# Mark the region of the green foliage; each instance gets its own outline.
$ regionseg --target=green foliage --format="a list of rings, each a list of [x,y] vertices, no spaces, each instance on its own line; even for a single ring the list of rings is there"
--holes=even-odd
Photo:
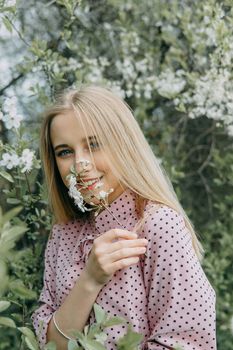
[[[76,331],[72,331],[72,336],[74,339],[68,341],[68,350],[106,350],[105,343],[107,339],[107,335],[104,330],[115,325],[125,324],[127,322],[123,318],[115,317],[109,317],[107,313],[96,303],[93,305],[96,322],[91,325],[85,327],[83,332]],[[118,350],[137,350],[143,338],[140,334],[133,331],[129,325],[127,331],[124,336],[117,341],[116,345]],[[45,350],[56,350],[56,346],[54,342],[50,342],[45,345]]]
[[[13,249],[18,239],[27,231],[27,227],[21,222],[19,224],[12,226],[11,221],[14,217],[16,215],[20,212],[22,208],[15,208],[11,210],[5,214],[2,213],[2,210],[0,206],[0,264],[1,282],[0,295],[2,295],[6,289],[9,283],[9,279],[7,273],[7,263],[12,255],[14,254]]]
[[[17,242],[25,233],[28,229],[24,223],[15,217],[22,211],[22,207],[16,207],[3,214],[0,207],[0,251],[1,255],[0,264],[1,269],[5,272],[1,277],[1,294],[2,298],[5,293],[7,298],[6,290],[13,294],[16,299],[26,300],[36,299],[36,293],[25,286],[22,280],[13,278],[13,276],[8,277],[6,269],[10,267],[10,263],[16,253],[15,248]],[[15,321],[12,317],[12,311],[11,305],[21,306],[17,301],[12,303],[8,300],[0,300],[0,314],[5,313],[0,316],[0,327],[17,328]],[[23,333],[23,340],[27,345],[29,349],[38,350],[37,342],[33,333],[28,327],[20,327],[17,329]],[[3,316],[11,308],[10,317]],[[17,315],[13,318],[17,319]]]
[[[0,126],[3,137],[0,143],[0,157],[5,153],[21,156],[24,149],[34,150],[34,162],[31,171],[27,172],[20,166],[0,168],[0,184],[3,190],[0,201],[4,214],[0,213],[0,297],[0,322],[5,331],[0,336],[0,350],[17,349],[38,349],[32,333],[30,315],[37,306],[37,299],[42,286],[43,263],[42,258],[51,222],[38,155],[38,132],[40,121],[39,114],[61,89],[84,82],[104,84],[114,89],[125,98],[132,108],[154,152],[160,159],[171,178],[178,196],[187,212],[195,224],[206,252],[203,267],[216,292],[217,298],[217,337],[219,350],[231,350],[233,341],[231,307],[233,303],[232,250],[233,195],[232,108],[233,14],[231,1],[210,0],[202,2],[192,2],[188,0],[178,0],[163,2],[155,0],[103,0],[91,1],[87,0],[17,1],[14,5],[4,0],[0,2],[0,13],[2,24],[12,37],[0,38],[1,52],[8,52],[9,43],[15,43],[15,56],[20,55],[20,60],[12,63],[10,80],[1,90],[0,105],[4,104],[4,98],[14,93],[19,97],[21,110],[25,117],[25,122],[18,128],[7,129],[1,119]],[[117,318],[106,319],[106,315],[95,305],[96,323],[79,336],[83,343],[88,337],[90,349],[96,341],[102,347],[105,338],[102,327],[109,327],[122,322]],[[129,329],[127,336],[119,342],[120,349],[129,348],[129,341],[135,347],[140,338]],[[68,349],[79,349],[82,344],[78,345],[71,341]],[[46,349],[56,349],[52,343]]]
[[[18,327],[18,330],[22,333],[23,337],[23,341],[24,341],[28,348],[28,349],[33,350],[39,350],[39,347],[36,339],[34,334],[29,328],[25,327]]]
[[[133,331],[132,331],[131,327],[128,327],[128,329],[126,335],[118,341],[117,348],[119,350],[136,350],[140,344],[143,338],[143,336]]]

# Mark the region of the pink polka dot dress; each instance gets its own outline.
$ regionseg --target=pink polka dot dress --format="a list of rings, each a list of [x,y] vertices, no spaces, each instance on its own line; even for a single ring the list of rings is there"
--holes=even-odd
[[[185,225],[183,217],[172,209],[164,205],[158,206],[151,212],[151,203],[144,210],[150,213],[138,233],[139,237],[145,237],[149,241],[146,254],[141,257],[139,262],[133,266],[117,271],[112,278],[102,289],[98,295],[96,301],[109,315],[122,317],[132,324],[134,331],[141,333],[144,337],[140,350],[162,350],[171,349],[178,344],[186,350],[216,350],[215,327],[215,294],[205,275],[192,247],[191,236]],[[135,194],[128,189],[108,207],[122,225],[121,227],[108,210],[103,210],[97,217],[85,222],[78,220],[72,221],[66,224],[57,224],[53,226],[52,235],[47,244],[45,260],[44,284],[39,300],[42,304],[32,315],[33,324],[42,350],[46,342],[46,335],[48,324],[53,314],[61,305],[73,287],[85,266],[95,238],[110,229],[123,227],[128,230],[133,230],[138,221],[135,205]],[[126,333],[127,325],[119,325],[107,329],[108,338],[105,345],[107,350],[116,350],[116,341]],[[89,316],[88,324],[95,322],[93,312]]]

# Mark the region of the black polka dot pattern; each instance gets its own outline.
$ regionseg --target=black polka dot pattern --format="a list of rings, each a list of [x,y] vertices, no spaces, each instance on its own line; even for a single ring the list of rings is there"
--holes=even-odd
[[[170,349],[179,343],[186,350],[216,350],[215,327],[215,294],[206,277],[192,247],[191,237],[182,216],[172,209],[164,205],[158,206],[152,210],[149,204],[145,211],[149,213],[138,235],[147,238],[149,242],[145,256],[141,257],[139,264],[117,271],[113,277],[101,290],[96,300],[110,315],[123,317],[132,324],[135,331],[143,334],[144,340],[140,350],[155,350]],[[121,227],[117,220],[128,230],[132,230],[138,221],[135,209],[135,196],[131,191],[127,190],[108,207],[115,217],[106,210],[102,211],[96,218],[84,223],[80,221],[72,221],[65,225],[57,225],[53,227],[52,238],[48,241],[45,256],[44,286],[39,299],[42,304],[32,316],[33,323],[42,350],[46,341],[46,333],[48,324],[55,310],[59,308],[79,277],[87,261],[94,239],[99,235],[113,228]],[[125,333],[127,327],[123,325],[108,328],[108,339],[106,343],[107,350],[116,350],[115,342]],[[92,311],[88,323],[94,323],[94,316]]]

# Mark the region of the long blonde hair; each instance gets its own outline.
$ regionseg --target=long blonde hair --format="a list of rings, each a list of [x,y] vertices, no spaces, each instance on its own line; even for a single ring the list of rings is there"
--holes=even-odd
[[[65,222],[78,216],[77,208],[74,205],[72,200],[68,195],[68,191],[61,178],[56,165],[50,134],[50,126],[54,117],[59,114],[64,114],[68,111],[73,111],[76,116],[81,120],[83,125],[88,125],[94,133],[97,139],[103,146],[106,151],[107,157],[113,172],[123,186],[130,189],[137,194],[139,206],[143,207],[145,200],[148,200],[167,205],[183,215],[187,227],[190,231],[192,236],[192,243],[198,257],[200,258],[202,254],[202,247],[196,236],[193,226],[178,200],[171,183],[152,151],[129,107],[122,99],[105,88],[97,86],[83,86],[78,89],[68,90],[58,97],[57,102],[45,112],[45,116],[41,132],[41,157],[43,161],[46,180],[47,180],[49,198],[51,207],[57,222]]]

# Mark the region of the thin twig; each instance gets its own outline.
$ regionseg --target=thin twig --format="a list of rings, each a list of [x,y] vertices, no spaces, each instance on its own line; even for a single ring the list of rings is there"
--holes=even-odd
[[[212,153],[215,143],[212,135],[212,140],[209,152],[206,159],[205,160],[197,170],[186,174],[186,176],[192,176],[197,174],[198,172],[199,176],[201,172],[202,173],[204,169],[208,165],[210,160],[212,156]]]
[[[119,221],[116,217],[109,209],[104,203],[103,205],[104,207],[113,217],[122,228],[125,228]]]
[[[208,148],[208,146],[206,145],[196,145],[198,146],[194,147],[186,154],[185,155],[182,159],[181,162],[184,163],[185,163],[188,158],[190,158],[190,157],[195,151]]]
[[[204,177],[203,173],[199,173],[199,175],[205,188],[207,197],[208,204],[209,210],[209,212],[212,218],[213,214],[213,212],[212,207],[213,207],[212,203],[211,196],[210,197],[211,190],[207,182],[205,177]]]
[[[43,66],[42,68],[45,74],[47,82],[48,82],[50,89],[50,97],[53,102],[55,97],[54,91],[54,88],[51,77],[49,73],[48,67],[47,66],[45,67]]]
[[[101,202],[101,204],[114,218],[121,227],[124,228],[124,227],[117,218],[109,209],[107,205],[103,202]],[[89,190],[91,194],[95,199],[99,200],[99,199],[94,193],[92,190]],[[81,185],[83,185],[83,187],[84,189],[88,187],[86,185],[82,180]],[[81,180],[83,179],[79,179]]]
[[[30,187],[30,185],[26,171],[24,174],[25,174],[26,181],[29,193],[30,193],[31,196],[32,194]]]
[[[12,21],[8,16],[5,16],[12,26],[18,35],[21,40],[23,41],[26,46],[30,47],[30,44],[28,43],[27,42],[23,37],[22,35],[16,27]]]
[[[214,148],[215,143],[214,140],[213,136],[212,134],[212,139],[209,153],[206,159],[203,163],[199,168],[197,172],[199,173],[203,171],[204,168],[208,165],[210,160],[212,157],[212,152]]]
[[[183,142],[184,136],[182,138],[182,135],[184,135],[184,131],[187,125],[188,120],[186,116],[183,117],[183,119],[182,117],[178,123],[177,122],[176,129],[178,129],[179,124],[182,124],[180,130],[180,134],[178,142],[175,148],[175,154],[178,154],[179,151]]]

